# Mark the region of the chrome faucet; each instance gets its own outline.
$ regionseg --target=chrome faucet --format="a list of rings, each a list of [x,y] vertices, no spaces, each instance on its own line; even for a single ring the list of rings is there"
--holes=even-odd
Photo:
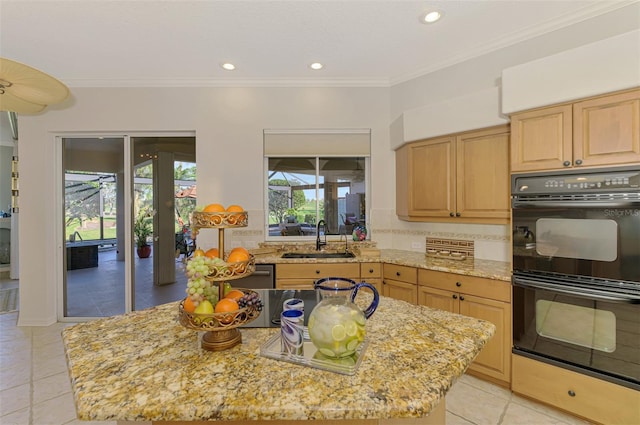
[[[327,242],[326,241],[326,224],[324,220],[320,220],[317,224],[316,232],[317,236],[316,243],[316,250],[319,251],[321,250],[321,247],[326,246]],[[323,229],[324,237],[324,241],[321,241],[320,234],[320,230],[321,224]]]

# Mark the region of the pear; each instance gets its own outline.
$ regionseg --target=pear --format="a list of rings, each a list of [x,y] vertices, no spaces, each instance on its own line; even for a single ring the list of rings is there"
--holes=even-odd
[[[199,305],[195,308],[194,313],[199,314],[213,314],[214,312],[214,308],[211,302],[207,300],[204,300],[199,303]]]

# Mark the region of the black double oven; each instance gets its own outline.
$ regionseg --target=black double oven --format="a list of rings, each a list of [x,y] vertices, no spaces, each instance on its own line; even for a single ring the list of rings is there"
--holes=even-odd
[[[640,390],[640,165],[633,167],[568,171],[552,175],[539,173],[512,175],[513,273],[513,353],[556,365]]]

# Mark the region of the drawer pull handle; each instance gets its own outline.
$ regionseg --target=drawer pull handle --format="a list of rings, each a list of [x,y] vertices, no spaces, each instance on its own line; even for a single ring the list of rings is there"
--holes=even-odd
[[[373,269],[369,269],[369,273],[373,273],[375,271]]]
[[[465,300],[463,299],[465,299],[463,295],[460,295],[460,300],[463,301]]]
[[[316,270],[316,274],[320,274],[320,270]]]
[[[400,276],[400,272],[396,272],[396,276]]]
[[[456,282],[456,285],[457,287],[461,287],[462,286],[461,282],[457,281],[459,282]]]
[[[572,390],[570,390],[569,389],[568,394],[570,397],[575,397],[576,393]]]
[[[569,161],[564,161],[563,164],[563,166],[567,167],[571,165],[571,162]]]
[[[453,299],[457,299],[458,297],[455,293],[452,297]]]

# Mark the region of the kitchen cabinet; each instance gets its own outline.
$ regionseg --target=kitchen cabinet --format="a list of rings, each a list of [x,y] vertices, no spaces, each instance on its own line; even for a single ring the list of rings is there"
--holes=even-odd
[[[549,404],[560,409],[585,418],[590,421],[605,424],[640,424],[640,418],[639,395],[638,391],[565,369],[517,355],[512,355],[513,369],[512,392]]]
[[[367,263],[360,263],[360,280],[371,284],[377,289],[380,294],[382,294],[382,263],[369,262]]]
[[[413,267],[390,264],[384,264],[383,268],[382,295],[414,304],[417,304],[417,269]]]
[[[557,105],[511,114],[511,172],[519,172],[553,170],[577,167],[635,164],[640,161],[640,89],[626,91],[590,98],[581,101]]]
[[[343,277],[357,281],[360,279],[360,267],[359,263],[300,263],[296,264],[276,264],[276,289],[314,289],[314,282],[319,279],[332,276]]]
[[[509,282],[428,270],[418,269],[418,304],[488,321],[496,325],[496,332],[494,336],[488,343],[469,368],[471,373],[501,385],[508,387],[510,382],[511,364],[511,287]]]
[[[510,207],[509,200],[510,189],[509,168],[509,126],[499,126],[487,129],[472,131],[410,143],[396,150],[396,212],[399,218],[408,221],[439,221],[485,223],[508,223]]]

